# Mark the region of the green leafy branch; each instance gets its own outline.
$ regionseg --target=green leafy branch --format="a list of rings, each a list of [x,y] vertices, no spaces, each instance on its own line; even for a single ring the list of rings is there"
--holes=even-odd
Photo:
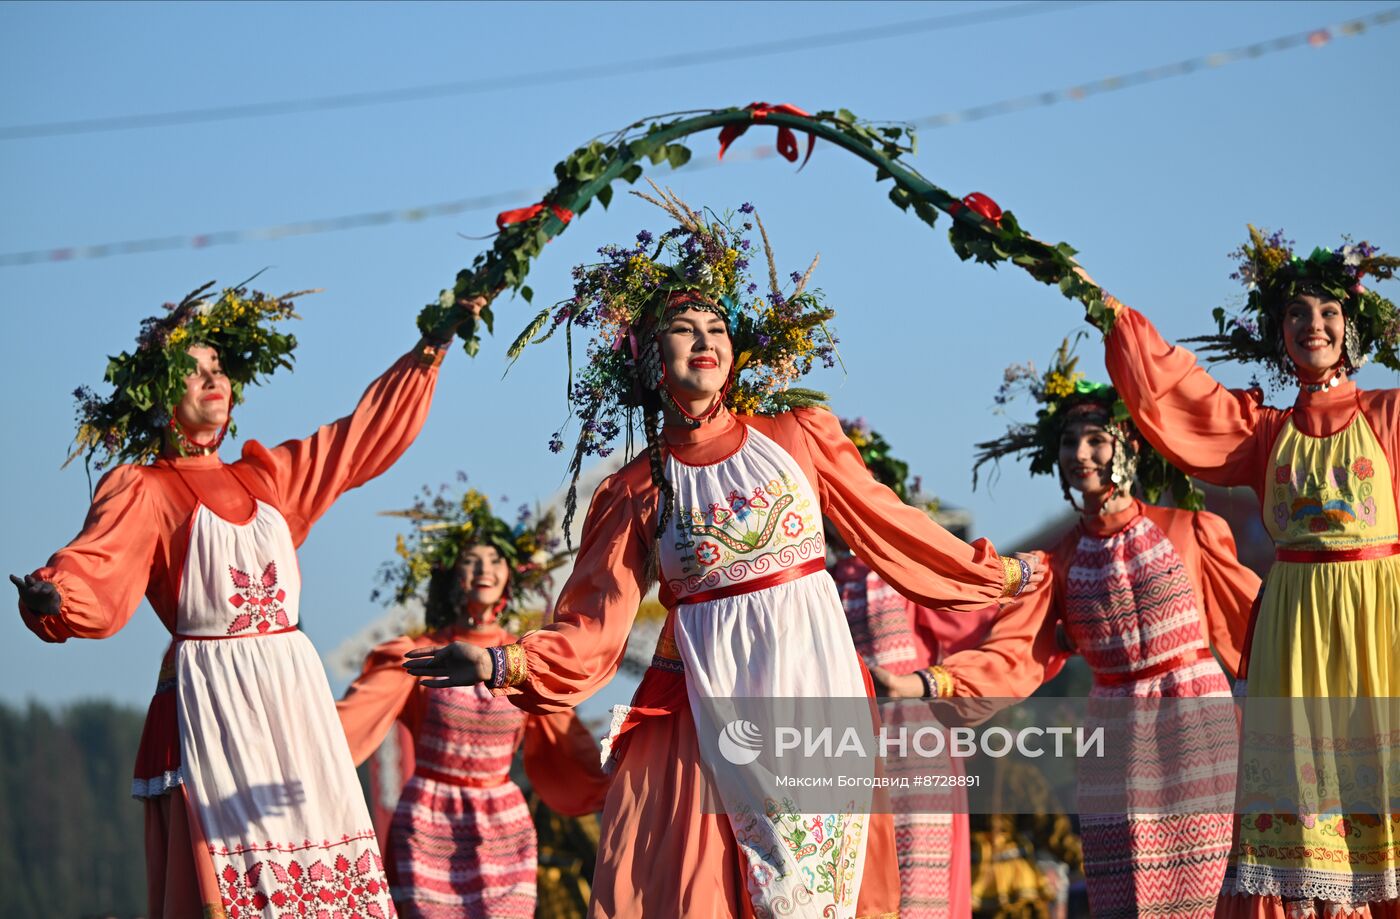
[[[494,318],[489,301],[508,288],[530,303],[534,291],[525,283],[532,263],[552,238],[562,232],[570,221],[586,212],[595,197],[605,209],[611,203],[614,182],[635,183],[643,174],[646,164],[679,168],[691,160],[692,150],[680,141],[693,134],[737,124],[793,129],[830,142],[875,165],[877,182],[892,181],[889,197],[893,203],[934,227],[940,211],[952,217],[949,240],[959,257],[994,266],[1008,261],[1024,269],[1042,283],[1057,285],[1065,296],[1083,303],[1089,320],[1107,333],[1113,316],[1104,306],[1102,290],[1076,274],[1075,250],[1066,243],[1048,244],[1026,234],[1011,211],[983,213],[928,180],[902,158],[918,150],[914,129],[904,124],[863,122],[845,108],[808,115],[736,107],[683,115],[670,120],[642,119],[613,134],[591,140],[554,166],[556,185],[545,194],[535,215],[504,226],[491,247],[458,273],[455,284],[422,310],[417,323],[423,334],[443,339],[456,332],[469,355],[476,355],[480,344],[478,323],[465,304],[477,295],[489,300],[478,319],[491,332]]]

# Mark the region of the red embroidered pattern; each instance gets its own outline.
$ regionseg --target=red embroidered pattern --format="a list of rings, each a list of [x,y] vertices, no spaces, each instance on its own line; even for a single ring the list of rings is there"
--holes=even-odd
[[[319,919],[358,919],[365,916],[388,919],[380,903],[387,899],[387,887],[383,874],[382,858],[371,850],[366,850],[353,863],[343,854],[337,855],[330,867],[320,859],[305,867],[302,860],[292,859],[282,862],[271,859],[257,862],[242,873],[229,864],[220,875],[224,906],[229,919],[246,919],[265,916],[270,905],[277,919],[295,919],[311,915]]]
[[[246,572],[230,567],[229,571],[235,587],[239,591],[227,599],[239,612],[228,625],[227,634],[232,635],[255,627],[257,632],[265,633],[275,625],[282,628],[290,627],[290,621],[282,605],[286,597],[285,591],[277,587],[277,568],[274,560],[265,566],[260,578],[256,580]]]

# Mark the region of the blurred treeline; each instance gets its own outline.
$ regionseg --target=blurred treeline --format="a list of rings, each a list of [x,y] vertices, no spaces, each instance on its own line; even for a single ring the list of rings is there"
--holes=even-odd
[[[7,919],[82,919],[101,917],[128,919],[143,915],[146,908],[143,807],[131,797],[132,770],[145,712],[100,701],[78,703],[56,711],[33,702],[23,709],[0,703],[0,885],[4,904],[0,910]]]

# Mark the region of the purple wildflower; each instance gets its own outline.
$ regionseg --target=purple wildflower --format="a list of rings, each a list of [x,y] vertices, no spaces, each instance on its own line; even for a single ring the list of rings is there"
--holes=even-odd
[[[750,202],[745,202],[739,207],[739,212],[745,214],[752,214],[754,211],[754,207]]]
[[[645,229],[637,233],[636,240],[639,246],[650,246],[654,239],[653,234]]]

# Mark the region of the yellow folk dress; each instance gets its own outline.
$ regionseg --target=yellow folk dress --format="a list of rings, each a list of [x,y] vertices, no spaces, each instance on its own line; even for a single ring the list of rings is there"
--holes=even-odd
[[[1144,316],[1115,302],[1117,321],[1105,344],[1108,372],[1143,435],[1175,466],[1212,484],[1254,488],[1279,558],[1266,579],[1242,672],[1247,674],[1239,795],[1240,826],[1217,916],[1282,917],[1290,900],[1320,901],[1327,915],[1400,917],[1400,765],[1394,711],[1400,687],[1400,524],[1396,509],[1397,458],[1400,454],[1400,390],[1363,391],[1349,381],[1327,392],[1300,392],[1289,410],[1264,406],[1258,391],[1226,390],[1199,366],[1191,352],[1166,343]],[[1378,802],[1371,812],[1344,812],[1357,799]]]

